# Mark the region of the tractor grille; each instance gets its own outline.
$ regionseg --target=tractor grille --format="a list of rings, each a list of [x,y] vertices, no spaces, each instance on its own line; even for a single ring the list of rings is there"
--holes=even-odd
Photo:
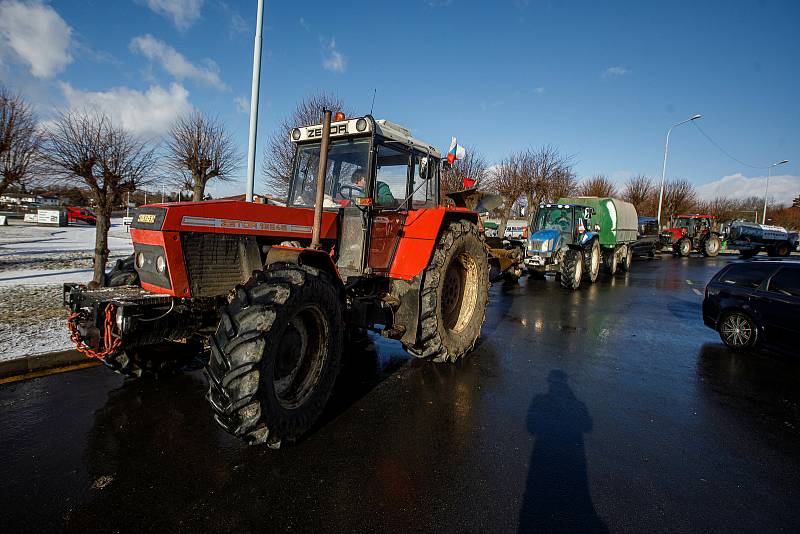
[[[260,258],[255,237],[208,233],[190,233],[183,236],[183,248],[191,294],[195,297],[205,297],[223,295],[240,283],[244,283],[250,276],[252,271],[260,267]]]

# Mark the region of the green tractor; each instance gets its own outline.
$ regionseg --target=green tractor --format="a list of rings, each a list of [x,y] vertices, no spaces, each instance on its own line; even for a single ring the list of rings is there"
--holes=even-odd
[[[618,267],[625,271],[630,270],[633,256],[632,246],[638,238],[638,216],[635,208],[632,204],[613,198],[586,197],[560,198],[556,203],[543,203],[539,205],[528,242],[525,264],[531,277],[542,278],[548,273],[555,273],[563,287],[576,290],[583,282],[593,283],[597,280],[601,262],[609,276],[616,274]]]

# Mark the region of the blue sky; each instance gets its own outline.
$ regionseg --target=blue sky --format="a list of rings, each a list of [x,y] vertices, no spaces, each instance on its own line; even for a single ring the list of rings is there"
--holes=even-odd
[[[737,158],[756,167],[787,158],[792,162],[773,171],[772,187],[777,200],[789,200],[800,192],[800,1],[632,2],[524,1],[469,2],[460,0],[306,2],[266,1],[259,148],[300,96],[322,89],[336,93],[359,113],[368,113],[373,89],[378,88],[374,115],[406,125],[419,137],[445,150],[453,134],[465,145],[478,147],[491,163],[513,150],[550,143],[575,156],[578,176],[604,173],[621,182],[634,173],[660,176],[666,128],[695,113],[704,114],[699,126]],[[0,0],[0,81],[24,92],[38,105],[43,118],[62,106],[99,105],[140,134],[158,137],[175,115],[194,108],[221,116],[245,154],[255,8],[255,0],[72,0],[68,1]],[[689,124],[673,131],[667,176],[689,178],[706,197],[718,190],[742,196],[763,191],[765,170],[747,167],[724,156]],[[244,165],[239,182],[211,188],[216,195],[243,192]]]

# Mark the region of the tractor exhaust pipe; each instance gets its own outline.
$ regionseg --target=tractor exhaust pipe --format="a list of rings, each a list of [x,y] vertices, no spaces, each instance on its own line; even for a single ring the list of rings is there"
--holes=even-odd
[[[320,153],[320,159],[317,178],[312,239],[310,248],[315,249],[320,249],[320,238],[325,186],[325,179],[327,174],[329,142],[330,138],[331,120],[331,110],[323,108],[322,135]]]

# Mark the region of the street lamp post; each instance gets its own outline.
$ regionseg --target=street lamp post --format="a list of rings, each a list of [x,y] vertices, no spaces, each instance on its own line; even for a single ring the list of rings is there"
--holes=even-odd
[[[768,176],[765,188],[764,203],[762,219],[762,224],[765,224],[768,199],[767,195],[768,193],[769,181],[771,177],[771,168],[784,164],[788,163],[788,160],[783,160],[768,166]]]
[[[661,218],[663,197],[668,154],[669,140],[672,129],[678,126],[695,120],[701,118],[701,115],[697,114],[681,122],[675,124],[669,128],[666,138],[664,158],[662,170],[662,175],[659,194],[657,221],[659,232],[661,227]]]

